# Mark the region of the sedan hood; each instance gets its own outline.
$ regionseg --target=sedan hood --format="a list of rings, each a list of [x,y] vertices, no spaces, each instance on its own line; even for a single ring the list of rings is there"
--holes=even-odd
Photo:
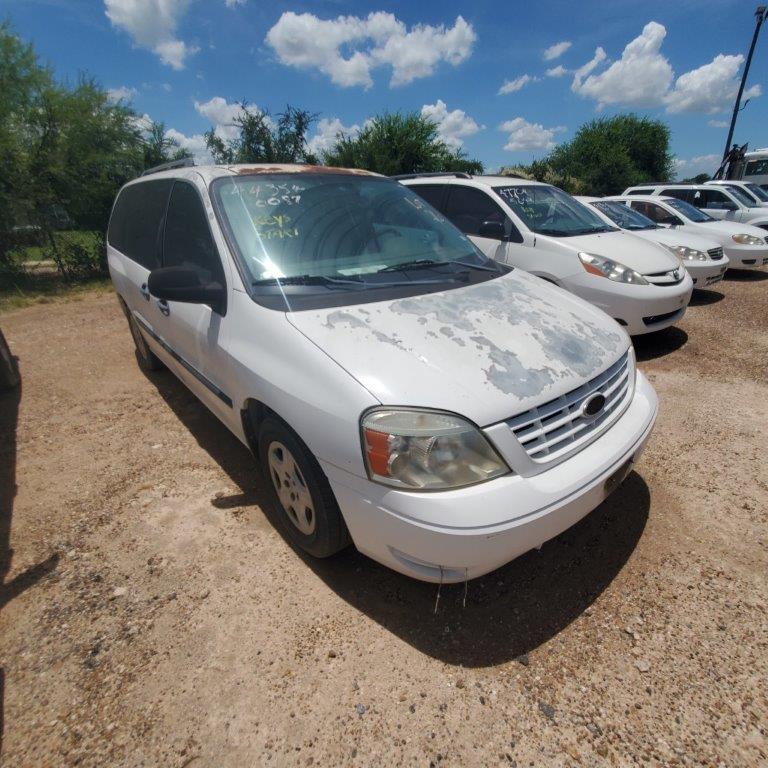
[[[669,246],[682,246],[706,252],[712,249],[717,248],[720,244],[717,240],[712,238],[708,239],[703,235],[694,234],[684,231],[661,228],[657,229],[641,230],[631,233],[648,241]]]
[[[611,318],[586,302],[519,269],[506,275],[475,285],[409,298],[344,307],[288,313],[288,321],[358,380],[380,403],[442,409],[464,415],[483,427],[555,398],[583,384],[613,364],[629,347],[629,338]]]
[[[724,234],[730,236],[734,234],[748,234],[757,237],[766,238],[768,235],[765,230],[748,223],[740,223],[723,220],[717,220],[710,222],[700,222],[696,225],[702,228],[701,233],[704,234],[706,230],[710,230],[714,233]]]
[[[679,260],[666,249],[626,231],[618,231],[562,238],[558,241],[573,246],[576,250],[612,259],[642,274],[651,274],[673,270],[679,266]]]

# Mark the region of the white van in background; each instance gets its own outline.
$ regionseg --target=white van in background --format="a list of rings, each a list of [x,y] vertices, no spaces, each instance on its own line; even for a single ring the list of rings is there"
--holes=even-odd
[[[731,269],[755,269],[768,263],[768,246],[763,229],[746,224],[737,224],[733,222],[714,219],[706,213],[684,201],[671,197],[633,195],[606,198],[620,201],[641,213],[656,223],[674,230],[706,237],[719,243],[729,260]]]
[[[699,288],[709,287],[722,280],[727,270],[729,260],[723,253],[723,247],[714,240],[690,233],[684,233],[677,230],[668,230],[637,211],[616,200],[581,196],[576,196],[578,200],[593,207],[608,223],[617,226],[631,234],[646,240],[666,247],[682,260],[693,281],[694,287]]]
[[[727,179],[729,180],[712,180],[705,182],[705,185],[718,185],[733,189],[737,189],[744,193],[748,198],[752,200],[754,206],[768,207],[768,192],[757,184],[753,182],[740,181]]]
[[[691,298],[693,283],[680,260],[667,249],[637,238],[604,221],[597,213],[558,188],[543,183],[505,176],[473,176],[458,174],[417,174],[400,177],[401,182],[415,191],[467,235],[487,255],[500,262],[516,266],[556,284],[601,308],[623,326],[631,336],[659,330],[674,324],[682,317]]]

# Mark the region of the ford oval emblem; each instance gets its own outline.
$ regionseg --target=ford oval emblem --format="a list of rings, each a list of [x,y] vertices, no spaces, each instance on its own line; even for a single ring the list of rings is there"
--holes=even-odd
[[[595,393],[586,400],[583,405],[581,410],[584,417],[589,418],[596,418],[603,410],[606,403],[606,399],[604,395],[600,393]]]

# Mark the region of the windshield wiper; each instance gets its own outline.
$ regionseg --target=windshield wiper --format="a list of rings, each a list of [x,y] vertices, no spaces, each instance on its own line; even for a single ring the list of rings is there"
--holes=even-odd
[[[364,285],[362,280],[354,278],[345,279],[332,277],[323,275],[306,275],[266,278],[253,281],[254,286],[270,285],[274,283],[282,285],[319,285],[323,286],[350,285],[357,287]]]
[[[390,272],[401,271],[412,269],[426,268],[451,265],[455,265],[469,269],[475,269],[494,272],[498,271],[498,267],[475,264],[471,264],[457,260],[449,260],[445,261],[426,258],[423,258],[391,265],[377,270],[377,274]]]

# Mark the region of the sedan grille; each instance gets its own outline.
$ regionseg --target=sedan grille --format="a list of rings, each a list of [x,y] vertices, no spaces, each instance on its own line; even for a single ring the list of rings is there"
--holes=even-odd
[[[719,248],[714,248],[707,251],[708,256],[713,260],[718,260],[723,258],[723,247],[717,247]]]
[[[642,275],[651,284],[662,286],[671,286],[678,285],[685,278],[685,271],[683,268],[662,272]]]
[[[576,450],[612,424],[621,413],[631,397],[631,388],[629,357],[628,352],[605,371],[585,384],[560,397],[512,418],[506,422],[531,459],[539,461],[549,461]],[[588,416],[585,407],[599,395],[604,399],[603,407],[596,415]]]

